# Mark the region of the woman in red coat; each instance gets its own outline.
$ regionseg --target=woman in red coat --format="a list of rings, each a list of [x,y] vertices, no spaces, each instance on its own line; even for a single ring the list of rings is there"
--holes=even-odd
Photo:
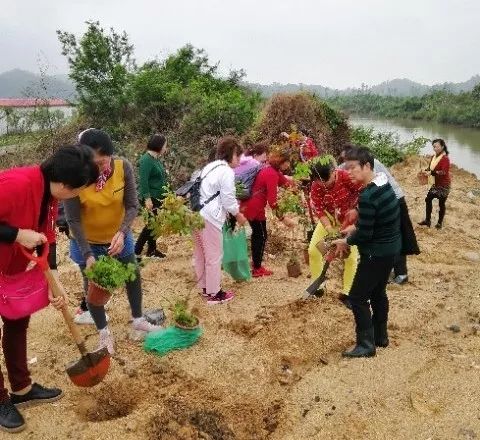
[[[26,271],[29,261],[19,250],[20,245],[32,251],[39,246],[49,245],[49,264],[51,269],[56,270],[55,245],[55,222],[57,215],[57,201],[77,196],[81,189],[95,180],[99,172],[88,147],[78,146],[69,146],[60,148],[39,166],[16,168],[0,172],[0,274],[13,275]],[[49,389],[31,381],[27,363],[27,330],[30,317],[11,320],[3,316],[2,343],[6,368],[12,391],[11,396],[5,387],[4,378],[0,371],[0,430],[11,432],[21,431],[25,426],[24,419],[15,405],[24,405],[34,402],[38,403],[55,401],[62,397],[62,390],[55,388]],[[57,308],[62,308],[65,303],[64,298],[54,298],[49,294],[50,302]],[[3,289],[0,285],[0,296]]]
[[[451,182],[449,153],[446,145],[443,139],[434,139],[432,143],[435,154],[431,159],[429,166],[425,171],[432,183],[432,185],[428,192],[425,200],[426,204],[426,217],[419,225],[431,227],[432,202],[436,197],[439,201],[439,214],[438,221],[435,227],[441,230],[446,210],[446,202],[450,189]]]
[[[255,277],[268,276],[274,273],[262,266],[265,245],[268,237],[266,223],[266,206],[269,205],[272,210],[276,210],[277,204],[278,187],[288,185],[289,181],[283,174],[290,166],[289,156],[286,154],[270,153],[268,159],[268,165],[259,171],[252,186],[251,197],[241,203],[241,211],[248,220],[252,230],[251,243],[253,266],[252,276]],[[289,227],[293,225],[290,219],[285,217],[281,219]]]

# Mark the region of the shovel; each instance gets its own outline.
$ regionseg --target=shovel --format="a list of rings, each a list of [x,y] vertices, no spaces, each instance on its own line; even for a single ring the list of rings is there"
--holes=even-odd
[[[76,385],[80,387],[92,387],[100,383],[104,378],[108,372],[110,364],[110,356],[106,347],[100,349],[93,352],[88,352],[85,345],[85,342],[72,318],[72,316],[65,305],[61,311],[67,325],[81,354],[80,360],[70,362],[66,367],[66,371],[71,381]],[[46,256],[48,256],[48,245],[44,245],[46,249],[42,257],[33,256],[21,246],[22,253],[30,260],[36,262],[43,271],[47,280],[50,289],[54,297],[59,297],[64,295],[64,289],[51,271],[46,261]]]
[[[327,271],[331,262],[334,258],[334,248],[325,255],[325,260],[324,264],[323,269],[319,277],[314,280],[307,288],[305,294],[306,299],[311,296],[322,296],[317,293],[322,285],[325,281]]]

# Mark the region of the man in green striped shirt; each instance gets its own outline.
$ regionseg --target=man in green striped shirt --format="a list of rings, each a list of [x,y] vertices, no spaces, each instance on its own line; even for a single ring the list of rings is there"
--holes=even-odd
[[[359,216],[356,226],[344,230],[348,237],[334,241],[338,253],[342,253],[352,245],[359,246],[360,260],[349,296],[356,325],[356,345],[352,350],[342,353],[346,357],[367,357],[376,355],[376,346],[384,347],[388,345],[387,325],[389,304],[386,289],[387,282],[394,263],[394,257],[401,253],[400,210],[396,196],[384,173],[374,174],[374,157],[367,147],[358,147],[351,150],[346,157],[346,168],[352,180],[363,183],[364,187],[360,193],[358,206]]]

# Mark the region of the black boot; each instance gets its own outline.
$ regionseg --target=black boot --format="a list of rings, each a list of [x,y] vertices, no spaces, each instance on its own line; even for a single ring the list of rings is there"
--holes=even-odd
[[[348,308],[350,310],[352,309],[352,305],[350,299],[348,295],[342,293],[341,295],[340,293],[338,299],[342,302],[344,306]]]
[[[15,406],[10,399],[4,403],[0,403],[0,430],[2,430],[13,433],[22,431],[25,427],[25,422],[23,417]]]
[[[359,331],[357,329],[357,335],[356,346],[350,351],[343,352],[342,355],[343,357],[354,358],[367,357],[371,357],[375,356],[376,352],[374,337],[374,331],[373,327],[367,330]]]
[[[430,227],[431,225],[432,205],[432,199],[431,199],[427,196],[426,201],[425,199],[426,205],[426,215],[425,220],[421,221],[423,222],[418,223],[419,225],[424,226]]]
[[[375,344],[377,347],[381,347],[386,348],[389,344],[388,334],[387,327],[387,322],[383,322],[377,323],[374,322],[374,334]]]

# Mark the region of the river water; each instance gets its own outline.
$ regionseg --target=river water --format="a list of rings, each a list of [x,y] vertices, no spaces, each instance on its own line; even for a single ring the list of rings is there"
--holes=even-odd
[[[475,129],[422,121],[403,120],[393,119],[380,119],[368,117],[364,117],[352,115],[349,119],[350,123],[354,126],[362,125],[367,126],[372,126],[375,130],[380,131],[395,132],[399,137],[402,142],[410,140],[413,135],[422,136],[430,139],[443,138],[447,144],[450,154],[450,160],[458,166],[466,170],[475,174],[480,178],[480,129]],[[421,152],[429,155],[433,150],[429,142]]]

